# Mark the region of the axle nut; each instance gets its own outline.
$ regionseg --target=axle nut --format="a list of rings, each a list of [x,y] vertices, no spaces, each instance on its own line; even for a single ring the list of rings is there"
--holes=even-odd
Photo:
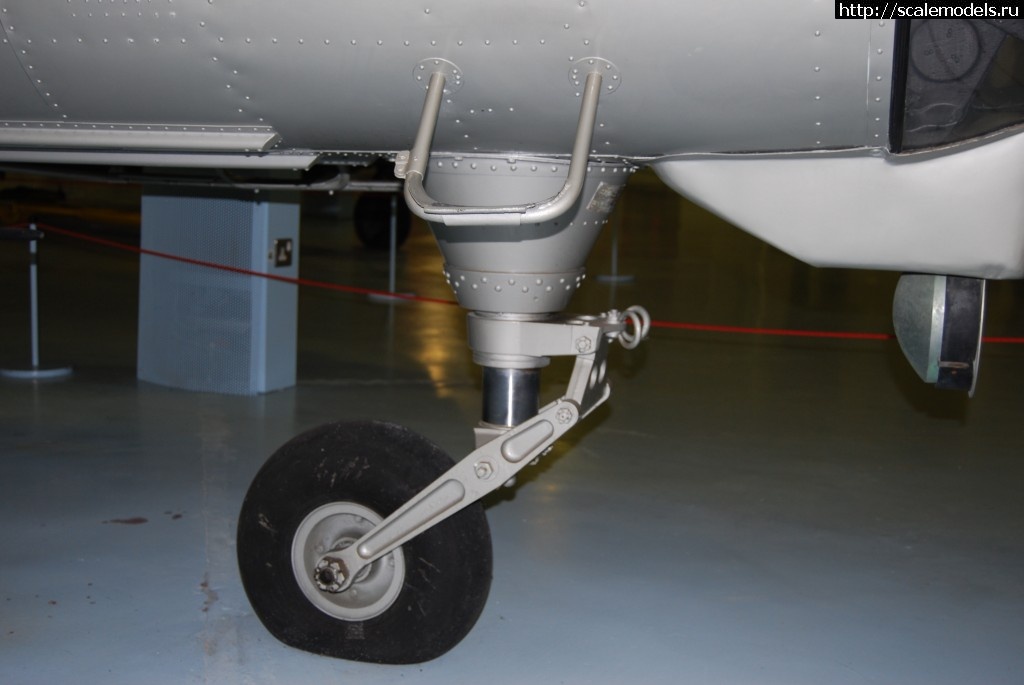
[[[344,566],[341,560],[330,557],[325,557],[319,561],[313,574],[315,583],[321,591],[336,594],[341,592],[342,588],[342,584],[345,580]]]

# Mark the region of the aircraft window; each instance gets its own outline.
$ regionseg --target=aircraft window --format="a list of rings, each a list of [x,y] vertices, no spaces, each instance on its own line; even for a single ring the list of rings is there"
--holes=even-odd
[[[897,123],[889,140],[895,152],[945,145],[989,133],[1024,122],[1024,20],[925,19],[912,21],[902,27],[906,42],[903,47],[902,67],[905,85],[902,101],[902,119],[897,108],[894,118]]]

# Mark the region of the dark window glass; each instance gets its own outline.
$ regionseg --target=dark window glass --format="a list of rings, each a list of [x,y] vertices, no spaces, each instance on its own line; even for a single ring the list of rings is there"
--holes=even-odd
[[[1024,20],[926,19],[910,21],[905,57],[906,71],[906,88],[903,104],[902,131],[894,132],[894,148],[908,150],[944,145],[989,133],[1024,122]]]

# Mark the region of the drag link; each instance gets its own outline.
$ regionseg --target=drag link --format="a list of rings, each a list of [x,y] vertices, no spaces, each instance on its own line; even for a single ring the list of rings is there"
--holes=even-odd
[[[581,414],[576,403],[563,398],[549,404],[536,416],[472,452],[372,530],[344,550],[328,552],[319,564],[332,569],[343,569],[344,578],[336,578],[340,582],[331,585],[330,592],[342,592],[348,589],[361,570],[425,530],[437,524],[502,486],[543,453],[579,421]]]

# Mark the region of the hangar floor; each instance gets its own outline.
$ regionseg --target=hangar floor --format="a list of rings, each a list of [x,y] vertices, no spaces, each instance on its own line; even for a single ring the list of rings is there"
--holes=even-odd
[[[463,314],[456,306],[378,303],[357,296],[301,289],[297,388],[255,398],[188,393],[140,383],[134,378],[138,261],[131,255],[53,235],[45,240],[43,260],[43,363],[73,363],[71,380],[45,383],[0,382],[0,682],[15,685],[42,683],[500,683],[905,684],[1021,683],[1024,672],[1024,397],[1024,346],[988,345],[975,398],[934,391],[917,381],[892,341],[815,340],[658,330],[641,350],[614,353],[612,401],[513,489],[487,500],[496,563],[490,599],[477,626],[455,651],[412,668],[355,664],[317,657],[280,645],[260,626],[241,589],[234,558],[234,525],[247,484],[266,457],[295,433],[338,418],[382,418],[408,425],[457,455],[467,452],[479,407],[479,377],[465,348]],[[610,268],[610,230],[590,258],[590,279],[573,306],[583,312],[644,303],[658,320],[826,330],[887,331],[893,274],[813,270],[717,221],[640,175],[632,182],[612,223],[620,230],[620,270],[636,278],[613,286],[593,278]],[[346,221],[311,213],[304,217],[301,262],[304,277],[377,288],[386,285],[387,256],[359,248]],[[0,243],[4,315],[0,320],[0,367],[24,366],[28,352],[24,247]],[[419,225],[399,258],[399,290],[447,298],[436,249]],[[94,215],[94,231],[114,240],[138,240],[131,216],[132,190],[84,186],[85,203],[130,210]],[[991,288],[987,334],[1024,336],[1024,287],[999,282]],[[546,374],[545,394],[554,395],[569,372],[563,365]]]

